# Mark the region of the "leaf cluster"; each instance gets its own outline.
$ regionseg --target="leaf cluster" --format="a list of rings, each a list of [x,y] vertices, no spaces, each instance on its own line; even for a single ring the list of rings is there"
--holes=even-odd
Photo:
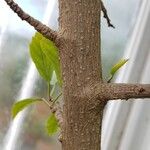
[[[58,50],[54,43],[51,41],[42,36],[41,34],[37,32],[33,37],[31,42],[29,46],[30,50],[30,55],[40,75],[47,83],[48,92],[48,96],[49,96],[47,100],[43,98],[29,98],[17,101],[13,106],[12,109],[12,117],[15,118],[19,112],[20,112],[32,104],[34,104],[41,101],[48,105],[50,108],[51,106],[51,102],[53,105],[58,98],[58,96],[53,100],[52,101],[51,95],[53,95],[53,91],[54,93],[56,89],[54,84],[52,91],[50,88],[50,81],[51,81],[53,76],[56,75],[57,81],[60,87],[61,87],[62,83],[61,77],[60,64],[59,59]],[[52,113],[51,113],[47,120],[46,124],[45,126],[48,134],[51,135],[57,132],[59,126],[54,114]],[[62,93],[58,94],[61,95],[61,94]]]

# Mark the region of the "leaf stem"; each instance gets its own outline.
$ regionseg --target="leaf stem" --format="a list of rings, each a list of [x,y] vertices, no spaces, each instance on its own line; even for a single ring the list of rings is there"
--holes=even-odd
[[[60,96],[61,98],[62,93],[60,93],[53,101],[53,105],[59,98]]]
[[[42,100],[45,104],[49,106],[50,109],[51,107],[51,106],[48,101],[43,98],[42,99]]]
[[[52,101],[50,94],[50,82],[48,82],[48,100],[51,101]]]
[[[110,83],[113,77],[112,75],[108,78],[107,83]]]

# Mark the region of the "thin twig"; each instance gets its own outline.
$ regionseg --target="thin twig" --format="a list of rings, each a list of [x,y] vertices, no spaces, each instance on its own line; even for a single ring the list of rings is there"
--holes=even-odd
[[[55,42],[56,42],[57,37],[58,35],[56,31],[54,31],[47,26],[42,23],[38,20],[34,18],[25,12],[19,7],[17,3],[16,3],[12,0],[5,0],[5,1],[9,6],[21,19],[26,21],[27,22],[32,26],[40,33],[45,37]]]
[[[108,79],[107,82],[108,83],[110,83],[113,78],[112,74]]]
[[[112,24],[107,12],[107,10],[104,5],[103,1],[101,0],[101,8],[104,15],[103,16],[107,21],[108,27],[110,27],[114,28],[116,27]]]
[[[55,103],[55,105],[51,106],[51,111],[55,116],[57,120],[60,127],[61,129],[63,121],[63,117],[62,114],[63,116],[62,108],[61,108],[59,103]]]
[[[50,109],[51,107],[51,105],[46,99],[42,98],[42,100]]]
[[[53,101],[54,104],[59,98],[62,94],[61,92]]]
[[[50,108],[51,113],[53,113],[58,121],[60,128],[62,126],[63,120],[62,114],[62,110],[58,102],[56,105],[52,104],[51,104],[46,100],[43,98],[42,97],[43,102]],[[59,98],[61,94],[60,93],[58,98],[57,96],[57,100]]]

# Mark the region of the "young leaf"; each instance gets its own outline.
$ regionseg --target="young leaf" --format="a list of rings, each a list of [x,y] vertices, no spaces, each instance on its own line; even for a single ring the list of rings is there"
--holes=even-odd
[[[46,56],[49,62],[53,67],[54,70],[56,74],[57,79],[60,85],[62,84],[61,76],[60,65],[59,59],[58,50],[54,43],[53,42],[49,40],[44,37],[43,37],[40,43],[41,44],[41,48],[43,52]]]
[[[48,82],[50,82],[52,75],[53,71],[53,67],[51,63],[49,63],[47,56],[43,52],[41,48],[40,43],[43,38],[43,37],[40,33],[36,33],[34,37],[33,37],[31,42],[30,45],[30,54],[33,61],[34,62],[37,69],[40,75]]]
[[[46,130],[48,134],[48,135],[52,135],[56,133],[59,127],[58,122],[54,114],[52,113],[49,117],[46,123]]]
[[[126,63],[129,59],[121,59],[118,63],[117,61],[117,65],[116,63],[112,68],[110,72],[110,73],[113,77],[115,73]]]
[[[118,63],[113,66],[110,72],[111,75],[107,82],[109,83],[112,79],[117,71],[130,59],[121,59]]]
[[[30,98],[28,99],[24,99],[15,103],[12,108],[12,117],[15,118],[18,113],[28,106],[36,102],[42,101],[42,99],[34,98]]]

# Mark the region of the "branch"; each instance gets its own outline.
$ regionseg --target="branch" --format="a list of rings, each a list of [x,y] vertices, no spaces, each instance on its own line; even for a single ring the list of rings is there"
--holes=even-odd
[[[107,20],[108,27],[110,27],[115,28],[113,24],[111,24],[111,21],[109,17],[106,9],[102,0],[101,1],[101,8],[104,15],[103,17]]]
[[[150,98],[150,84],[119,84],[115,83],[117,84],[109,84],[108,83],[107,88],[109,88],[110,92],[108,94],[108,99],[125,99],[127,100],[131,98]]]
[[[55,116],[58,121],[59,126],[62,127],[63,119],[63,115],[62,117],[63,114],[62,109],[59,103],[59,102],[56,103],[51,105],[50,108],[51,111]]]
[[[63,114],[62,109],[59,103],[60,102],[55,103],[56,101],[56,99],[54,103],[54,101],[48,101],[43,98],[42,97],[43,102],[50,108],[51,114],[52,112],[55,116],[58,122],[58,124],[62,130],[63,118]],[[62,141],[62,133],[60,132],[58,139],[61,143]],[[58,99],[60,95],[56,98],[57,99]],[[49,97],[50,100],[53,98]],[[50,102],[53,104],[48,103]]]
[[[52,102],[54,101],[49,101],[52,103],[48,103],[50,102],[46,100],[47,99],[42,98],[43,102],[50,108],[51,114],[52,112],[55,116],[57,120],[60,127],[62,127],[63,120],[62,113],[63,115],[62,109],[59,103],[60,102],[54,103]],[[51,97],[50,99],[52,99]]]
[[[58,121],[58,123],[61,129],[58,139],[62,144],[63,139],[62,135],[63,123],[63,118],[62,114],[63,116],[62,107],[61,109],[60,105],[58,105],[53,108],[54,112],[52,113],[54,113],[56,118]]]
[[[45,37],[55,42],[57,38],[58,35],[56,31],[54,31],[47,26],[43,24],[39,21],[23,11],[13,0],[5,0],[5,1],[9,6],[21,19],[26,21],[27,22],[32,26],[40,33]]]
[[[97,98],[98,97],[100,99],[106,100],[110,100],[123,99],[127,100],[131,98],[150,98],[150,84],[124,84],[114,83],[110,83],[108,84],[100,84],[94,85],[96,86],[92,89],[94,90],[93,92]]]

